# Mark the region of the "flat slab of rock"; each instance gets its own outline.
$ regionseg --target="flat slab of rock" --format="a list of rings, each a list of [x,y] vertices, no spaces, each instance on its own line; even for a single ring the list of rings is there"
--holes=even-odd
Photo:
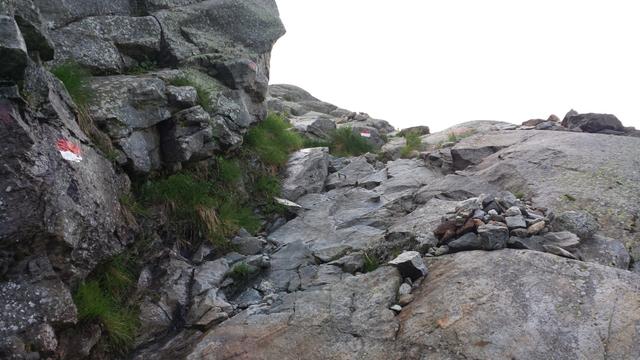
[[[426,281],[414,292],[415,300],[398,315],[402,324],[398,335],[397,342],[419,345],[421,358],[454,359],[537,359],[640,358],[640,344],[636,340],[640,334],[640,329],[636,326],[640,320],[640,275],[598,265],[566,260],[556,256],[537,252],[517,250],[503,250],[494,252],[464,252],[428,260],[431,281]],[[564,349],[561,357],[556,350],[560,348]]]
[[[291,155],[287,164],[286,175],[282,185],[282,196],[288,200],[295,201],[302,195],[313,193],[317,193],[323,190],[325,181],[328,175],[328,148],[309,148],[297,151]]]

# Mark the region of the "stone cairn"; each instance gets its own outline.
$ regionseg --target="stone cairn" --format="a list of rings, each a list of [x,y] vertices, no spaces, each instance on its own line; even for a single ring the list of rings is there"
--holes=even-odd
[[[551,222],[555,219],[552,213],[543,208],[535,208],[508,192],[502,192],[496,195],[482,195],[462,201],[453,214],[444,215],[441,223],[434,231],[439,247],[431,249],[431,255],[437,256],[454,252],[476,250],[484,250],[488,251],[506,248],[526,249],[547,252],[574,259],[578,258],[572,253],[580,243],[580,238],[574,233],[567,231],[552,232]]]

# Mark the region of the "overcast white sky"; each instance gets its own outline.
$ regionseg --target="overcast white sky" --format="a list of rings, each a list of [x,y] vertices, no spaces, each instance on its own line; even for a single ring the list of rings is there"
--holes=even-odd
[[[616,114],[625,125],[640,128],[640,3],[636,0],[526,0],[276,0],[288,33],[275,44],[271,65],[271,83],[290,83],[304,88],[320,99],[351,110],[367,112],[372,116],[385,119],[400,128],[424,124],[437,131],[459,122],[480,119],[501,120],[518,123],[531,118],[545,118],[553,112],[562,118],[571,107],[582,112],[604,112]]]

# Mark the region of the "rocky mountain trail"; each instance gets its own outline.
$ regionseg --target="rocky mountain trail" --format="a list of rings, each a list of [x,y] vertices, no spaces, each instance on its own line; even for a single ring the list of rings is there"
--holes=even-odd
[[[0,136],[4,141],[0,157],[0,349],[0,359],[354,359],[512,359],[640,358],[640,235],[640,146],[636,131],[612,115],[568,113],[564,118],[533,119],[519,125],[496,121],[470,121],[433,134],[426,124],[398,131],[389,122],[323,102],[295,85],[269,85],[270,48],[285,31],[274,0],[187,0],[0,0]]]

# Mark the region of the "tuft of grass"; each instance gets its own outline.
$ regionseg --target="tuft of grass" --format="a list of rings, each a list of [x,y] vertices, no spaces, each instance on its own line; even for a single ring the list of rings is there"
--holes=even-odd
[[[331,139],[330,152],[335,155],[343,157],[346,156],[358,156],[373,151],[373,146],[364,138],[354,133],[351,127],[342,127],[335,131]]]
[[[280,180],[275,176],[266,174],[262,174],[257,178],[255,182],[254,187],[257,193],[264,197],[270,198],[275,197],[279,195],[281,191],[281,187]]]
[[[569,194],[565,194],[561,197],[564,197],[562,198],[568,201],[572,201],[570,202],[576,201],[576,198]]]
[[[476,133],[475,129],[470,129],[468,130],[457,134],[453,131],[448,132],[448,142],[453,142],[455,143],[463,139],[472,135]]]
[[[257,231],[261,225],[259,220],[248,207],[243,206],[238,200],[236,194],[233,190],[223,188],[223,185],[197,178],[193,174],[185,173],[178,173],[163,179],[148,182],[142,187],[141,198],[145,202],[151,204],[158,204],[166,207],[170,214],[170,227],[185,240],[192,241],[200,237],[205,237],[215,244],[224,248],[228,246],[227,238],[233,235],[242,227],[253,233]]]
[[[307,138],[303,138],[303,148],[327,147],[330,147],[331,143],[329,141],[325,140],[315,140]]]
[[[376,270],[380,265],[380,264],[379,260],[375,257],[365,253],[364,256],[364,263],[363,272],[366,273]]]
[[[196,80],[188,74],[175,78],[170,81],[170,84],[174,86],[190,86],[196,89],[198,99],[197,101],[200,106],[208,112],[211,112],[213,109],[211,102],[213,95],[210,89],[205,86]]]
[[[408,132],[404,135],[406,142],[405,146],[401,149],[400,156],[403,158],[408,158],[413,151],[418,151],[422,149],[422,144],[421,139],[419,133],[415,132]]]
[[[218,156],[216,160],[217,174],[217,179],[227,183],[234,183],[241,179],[242,175],[242,170],[237,161],[232,159],[226,159],[222,156]]]
[[[67,62],[56,66],[51,69],[51,73],[59,79],[64,85],[67,91],[75,103],[79,106],[86,106],[91,99],[93,95],[92,91],[88,85],[88,81],[91,76],[90,72],[74,62]]]
[[[244,140],[247,148],[258,156],[258,157],[264,164],[274,166],[280,166],[285,164],[290,153],[301,148],[303,144],[301,137],[296,133],[290,130],[290,126],[281,115],[273,113],[267,116],[267,118],[249,130],[245,136]]]
[[[93,279],[82,283],[77,289],[74,295],[74,300],[78,313],[79,320],[87,322],[96,321],[102,324],[108,335],[108,342],[113,346],[119,348],[130,348],[134,341],[139,322],[136,309],[128,304],[130,290],[134,284],[133,261],[126,252],[95,268]]]
[[[523,191],[516,191],[513,193],[515,197],[522,200],[523,199],[525,199],[526,195]]]
[[[236,281],[239,282],[246,282],[250,277],[253,272],[252,268],[247,264],[243,262],[240,262],[233,267],[229,275]]]

